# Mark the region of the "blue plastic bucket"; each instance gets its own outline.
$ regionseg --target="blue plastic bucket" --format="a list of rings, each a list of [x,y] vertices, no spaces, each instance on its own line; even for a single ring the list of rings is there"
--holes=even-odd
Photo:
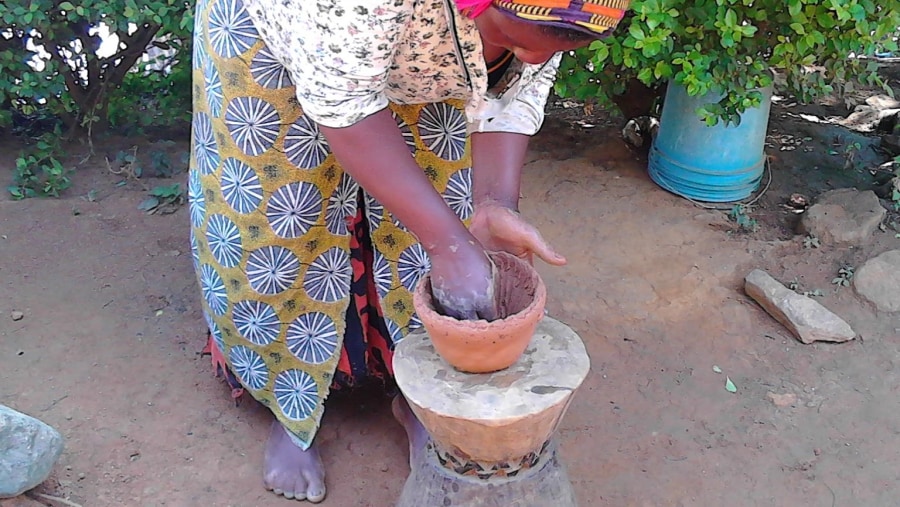
[[[712,127],[706,125],[696,113],[697,109],[710,102],[718,102],[719,96],[690,97],[682,85],[669,83],[657,134],[652,145],[649,160],[649,176],[661,187],[677,195],[704,202],[732,202],[747,199],[759,186],[765,164],[764,146],[768,124],[772,92],[771,88],[762,90],[763,96],[762,106],[743,112],[740,126],[726,126],[722,123]]]

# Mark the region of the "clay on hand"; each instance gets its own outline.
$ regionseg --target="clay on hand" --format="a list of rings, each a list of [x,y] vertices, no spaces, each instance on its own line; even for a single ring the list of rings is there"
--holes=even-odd
[[[495,270],[483,249],[475,240],[456,244],[445,250],[434,251],[431,255],[431,269],[430,274],[432,294],[437,310],[444,315],[460,320],[496,320],[497,314],[494,293]]]

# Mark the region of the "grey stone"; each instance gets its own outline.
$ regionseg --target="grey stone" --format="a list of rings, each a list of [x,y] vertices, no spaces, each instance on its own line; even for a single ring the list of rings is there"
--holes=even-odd
[[[0,405],[0,498],[11,498],[31,489],[47,479],[63,448],[63,439],[55,429],[37,419]]]
[[[745,277],[745,292],[759,303],[767,312],[791,331],[801,342],[808,344],[816,341],[843,342],[854,339],[856,334],[846,322],[814,300],[790,290],[763,271],[756,268]]]
[[[873,304],[881,311],[890,312],[900,312],[900,250],[891,250],[883,253],[865,262],[856,272],[853,278],[854,288],[859,295]]]
[[[832,190],[822,194],[814,205],[807,210],[800,223],[800,232],[817,237],[825,244],[842,245],[860,245],[866,242],[875,232],[887,213],[874,192],[870,190],[860,192],[854,188]]]

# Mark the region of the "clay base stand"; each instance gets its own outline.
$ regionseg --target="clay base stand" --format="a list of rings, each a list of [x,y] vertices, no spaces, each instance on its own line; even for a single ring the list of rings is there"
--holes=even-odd
[[[426,333],[411,334],[397,345],[393,361],[396,380],[410,406],[429,433],[429,442],[406,482],[397,507],[576,507],[576,499],[564,467],[557,456],[556,430],[575,392],[589,372],[590,364],[583,343],[573,330],[556,320],[546,317],[540,322],[523,356],[507,369],[489,374],[463,374],[445,362],[435,351]]]

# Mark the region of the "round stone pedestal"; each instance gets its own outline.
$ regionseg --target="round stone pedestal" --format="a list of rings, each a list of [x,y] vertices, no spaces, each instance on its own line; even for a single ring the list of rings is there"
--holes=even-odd
[[[396,346],[393,362],[396,381],[413,411],[430,435],[429,443],[405,484],[398,507],[549,507],[575,507],[575,497],[563,466],[558,459],[554,434],[575,392],[589,372],[590,363],[582,341],[572,329],[558,321],[545,316],[540,323],[522,357],[508,369],[488,374],[467,374],[454,369],[437,354],[426,333],[411,334]]]

